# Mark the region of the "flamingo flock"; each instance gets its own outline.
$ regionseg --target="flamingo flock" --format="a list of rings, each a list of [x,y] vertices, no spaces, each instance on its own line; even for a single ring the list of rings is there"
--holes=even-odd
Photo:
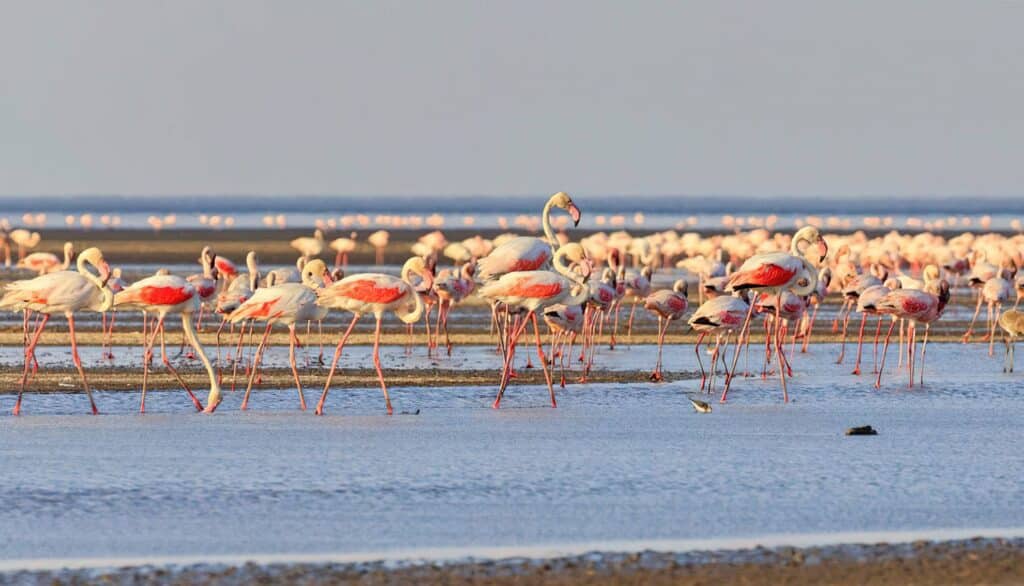
[[[760,377],[777,376],[782,400],[788,403],[796,356],[807,353],[818,314],[831,294],[841,299],[832,318],[832,332],[840,339],[834,362],[844,364],[852,320],[857,339],[851,375],[860,377],[870,364],[874,386],[880,389],[893,333],[898,339],[897,368],[906,368],[909,388],[922,384],[931,325],[944,316],[958,285],[974,293],[974,312],[960,340],[969,344],[985,304],[984,341],[991,357],[999,328],[1005,333],[1004,371],[1013,372],[1013,343],[1024,330],[1019,304],[1024,294],[1024,278],[1016,275],[1024,260],[1024,236],[967,233],[947,239],[930,231],[911,235],[892,232],[870,239],[865,233],[824,234],[819,226],[803,225],[791,235],[762,228],[709,236],[671,230],[638,237],[621,230],[573,237],[583,213],[570,196],[560,191],[548,199],[540,214],[540,237],[506,233],[490,238],[478,234],[452,242],[437,228],[415,240],[399,272],[358,272],[348,275],[350,256],[369,247],[378,265],[394,253],[389,232],[381,230],[360,237],[354,230],[328,240],[325,226],[288,243],[297,255],[294,266],[261,271],[255,250],[247,253],[244,271],[206,245],[198,255],[199,272],[185,277],[164,270],[128,283],[95,246],[76,253],[75,243],[65,242],[62,255],[32,250],[40,245],[39,232],[3,229],[1,246],[18,250],[15,268],[37,276],[7,284],[0,308],[18,312],[23,325],[24,357],[14,414],[21,414],[23,395],[40,372],[35,350],[53,314],[66,318],[71,357],[93,413],[99,413],[78,348],[74,319],[86,313],[102,314],[103,358],[113,359],[110,342],[117,314],[142,312],[142,332],[140,413],[144,413],[157,342],[162,366],[177,380],[195,411],[214,413],[224,398],[224,359],[231,363],[231,391],[239,368],[243,369],[245,388],[240,409],[248,410],[275,324],[288,328],[288,360],[300,410],[308,408],[297,354],[315,322],[322,337],[319,364],[323,362],[322,324],[332,311],[351,317],[339,334],[314,413],[323,415],[345,347],[364,315],[374,317],[372,361],[388,415],[394,412],[380,352],[386,314],[394,314],[410,333],[420,322],[426,332],[426,352],[433,360],[456,352],[449,328],[450,315],[476,300],[489,308],[491,339],[501,362],[492,406],[497,409],[520,369],[539,364],[552,408],[575,367],[583,384],[602,354],[630,350],[618,344],[620,314],[625,311],[625,335],[631,348],[637,313],[656,321],[657,354],[648,380],[663,383],[669,330],[675,325],[697,335],[692,347],[700,372],[699,391],[719,393],[723,403],[739,379],[757,376],[749,364],[754,333],[764,332]],[[183,355],[201,362],[209,382],[204,400],[185,382],[166,347],[167,317],[180,316]],[[197,336],[205,315],[216,321],[216,354],[208,354]],[[223,331],[238,338],[221,349]]]

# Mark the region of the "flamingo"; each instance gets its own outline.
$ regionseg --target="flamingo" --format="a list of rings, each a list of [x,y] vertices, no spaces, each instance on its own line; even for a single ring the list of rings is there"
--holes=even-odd
[[[447,326],[448,316],[453,307],[468,297],[473,291],[475,287],[475,282],[473,278],[476,264],[470,261],[460,267],[458,273],[442,271],[434,281],[434,290],[438,299],[438,312],[437,325],[434,330],[435,337],[439,337],[439,329],[443,328],[446,340],[447,355],[451,356],[452,348]]]
[[[637,305],[651,294],[651,280],[653,273],[653,269],[649,266],[645,266],[640,271],[632,270],[626,270],[623,280],[625,288],[625,296],[632,300],[631,308],[627,326],[627,337],[630,344],[632,344],[632,329]]]
[[[557,239],[551,225],[550,214],[555,207],[568,211],[575,225],[579,224],[581,213],[567,193],[559,192],[550,197],[543,208],[541,222],[545,238],[529,237],[515,237],[507,240],[492,250],[490,254],[478,261],[477,276],[482,281],[493,281],[510,272],[539,270],[552,259],[553,251]]]
[[[106,285],[111,272],[99,248],[89,248],[80,254],[77,261],[77,271],[59,271],[27,280],[14,282],[6,286],[6,292],[0,302],[0,308],[26,309],[44,314],[25,350],[25,365],[13,414],[20,415],[23,393],[29,377],[29,368],[34,358],[34,350],[51,315],[63,312],[68,322],[70,345],[73,361],[82,381],[82,386],[88,397],[93,415],[99,413],[96,405],[79,356],[75,328],[75,313],[82,311],[104,312],[111,308],[113,295]],[[97,275],[90,272],[89,267],[95,268]]]
[[[153,355],[153,348],[158,333],[160,337],[162,361],[186,392],[197,410],[212,414],[221,401],[221,390],[212,366],[196,336],[192,320],[193,314],[199,310],[199,297],[194,286],[180,276],[159,274],[137,281],[114,296],[114,306],[138,308],[147,314],[155,313],[158,317],[148,340],[144,340],[143,373],[142,391],[139,411],[144,414],[149,368]],[[173,366],[168,358],[164,336],[164,322],[168,314],[180,314],[184,335],[203,364],[209,377],[210,387],[205,410],[192,391]]]
[[[908,336],[908,367],[910,378],[909,387],[913,387],[915,365],[916,323],[925,323],[925,334],[922,348],[920,382],[923,386],[925,356],[930,324],[941,317],[950,297],[949,284],[942,280],[938,285],[938,293],[934,294],[927,291],[898,289],[892,291],[876,303],[877,311],[911,321]],[[881,363],[875,384],[875,388],[880,388],[888,344],[895,324],[895,319],[890,326],[884,342]]]
[[[298,251],[301,255],[307,261],[311,258],[319,256],[323,252],[325,245],[324,233],[319,228],[314,231],[314,237],[301,237],[293,239],[290,243],[290,246]]]
[[[903,283],[899,280],[890,278],[883,285],[875,285],[862,290],[857,299],[857,310],[862,316],[858,334],[858,343],[855,367],[851,374],[861,375],[860,365],[861,361],[864,331],[867,319],[870,315],[878,315],[878,320],[876,328],[873,366],[877,359],[877,345],[881,329],[882,317],[878,310],[877,303],[892,291],[901,288]]]
[[[417,274],[428,288],[432,284],[433,275],[421,257],[412,257],[404,264],[399,277],[377,273],[371,273],[352,275],[316,291],[319,305],[330,309],[337,309],[349,312],[354,316],[339,341],[324,388],[316,409],[316,415],[322,415],[330,385],[344,346],[359,319],[363,314],[372,313],[376,319],[373,354],[373,361],[384,396],[387,413],[393,412],[380,363],[379,349],[382,319],[385,311],[393,311],[404,324],[415,324],[423,315],[423,302],[412,279]]]
[[[569,306],[562,304],[555,304],[544,309],[543,318],[551,331],[552,337],[551,354],[552,368],[555,355],[559,355],[560,369],[560,386],[564,389],[566,384],[565,370],[566,356],[571,356],[573,343],[577,336],[582,332],[584,308],[580,306]],[[568,349],[564,348],[568,337]],[[555,347],[559,347],[557,353]]]
[[[1003,373],[1012,373],[1014,369],[1014,363],[1015,345],[1016,339],[1024,333],[1024,312],[1014,309],[1005,310],[999,317],[998,321],[1000,326],[1007,334],[1005,339],[1006,351],[1004,358]]]
[[[112,306],[109,311],[110,315],[108,324],[107,312],[102,313],[101,330],[103,340],[102,344],[104,348],[102,356],[110,360],[114,359],[112,348],[116,312]],[[112,269],[111,277],[108,279],[107,286],[111,291],[115,295],[126,287],[127,283],[122,277],[122,269],[119,267]]]
[[[670,323],[683,317],[688,308],[687,291],[687,286],[685,281],[681,279],[675,281],[671,290],[660,290],[649,294],[644,300],[644,308],[657,316],[658,322],[658,354],[655,367],[649,378],[653,381],[660,382],[664,380],[662,369],[662,352],[665,336]]]
[[[818,276],[818,282],[814,292],[810,296],[810,303],[814,308],[806,322],[806,327],[804,333],[804,338],[801,349],[801,353],[807,353],[819,308],[826,298],[832,278],[832,271],[828,266],[820,270]]]
[[[357,233],[353,231],[348,237],[340,237],[333,240],[329,243],[329,247],[336,251],[335,268],[347,269],[349,254],[355,251],[357,244]]]
[[[804,256],[810,248],[801,253],[800,244],[817,244],[820,254],[818,261],[826,259],[828,248],[827,243],[814,226],[806,226],[798,231],[792,238],[789,253],[779,252],[759,254],[748,259],[737,272],[730,276],[727,288],[731,291],[752,290],[754,295],[750,302],[747,316],[740,334],[741,340],[749,330],[750,319],[756,303],[756,298],[759,292],[772,293],[789,290],[798,296],[807,296],[816,289],[818,269]],[[720,400],[725,402],[731,381],[734,376],[739,353],[735,352],[733,360],[733,365],[726,377],[723,393]],[[785,376],[786,368],[779,368],[784,402],[789,402]],[[776,347],[781,363],[785,360],[782,345],[783,341],[776,336]],[[776,304],[776,324],[780,321],[781,304]]]
[[[842,364],[845,354],[845,350],[851,311],[857,304],[858,297],[864,290],[881,285],[888,279],[888,271],[881,264],[876,264],[871,267],[870,273],[858,275],[847,280],[842,290],[844,298],[844,304],[840,312],[843,317],[843,324],[841,342],[841,351],[835,364]]]
[[[266,322],[266,328],[262,339],[256,351],[241,409],[246,410],[258,367],[264,353],[273,324],[278,323],[285,324],[289,330],[289,359],[299,398],[300,409],[305,411],[306,405],[295,358],[295,349],[298,342],[295,327],[297,321],[323,320],[327,313],[327,309],[317,305],[317,296],[315,292],[323,283],[329,285],[331,281],[325,263],[319,259],[314,259],[306,264],[303,270],[303,283],[287,283],[259,289],[228,316],[228,320],[233,323],[251,319]]]
[[[390,240],[390,236],[388,232],[384,230],[377,230],[368,236],[367,240],[375,249],[375,264],[378,266],[382,265],[384,260],[384,252]]]
[[[498,394],[492,406],[497,409],[510,378],[516,343],[528,323],[532,321],[537,346],[549,391],[552,407],[557,407],[554,389],[541,343],[536,312],[555,304],[578,305],[589,299],[590,291],[586,284],[590,271],[588,261],[578,265],[582,272],[578,272],[571,266],[565,264],[566,258],[583,255],[582,246],[572,244],[561,247],[555,254],[553,261],[555,271],[539,270],[509,272],[496,280],[485,283],[480,289],[480,296],[490,301],[503,304],[516,313],[515,321],[508,333],[503,369]],[[522,318],[520,312],[526,312]]]
[[[25,258],[27,250],[33,249],[38,245],[41,240],[41,235],[37,232],[31,232],[25,229],[18,229],[10,232],[10,239],[18,246],[18,258],[19,262]]]
[[[728,335],[739,331],[743,324],[744,318],[749,310],[749,304],[738,296],[728,295],[722,295],[709,299],[700,305],[688,321],[689,326],[700,333],[694,347],[701,373],[701,390],[704,389],[707,378],[700,356],[700,344],[706,335],[715,334],[717,339],[715,348],[712,353],[712,380],[716,370],[715,362],[718,356],[723,334],[725,335],[725,342],[728,343]],[[738,337],[734,352],[738,353],[740,339]],[[712,390],[710,383],[707,391]]]
[[[17,267],[26,269],[35,272],[39,275],[57,271],[68,270],[71,266],[74,255],[74,246],[72,242],[65,242],[63,249],[63,263],[54,253],[44,252],[37,252],[29,254],[22,259],[17,263]]]

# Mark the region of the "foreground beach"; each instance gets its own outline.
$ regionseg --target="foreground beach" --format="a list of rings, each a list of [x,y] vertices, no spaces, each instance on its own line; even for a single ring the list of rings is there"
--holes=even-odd
[[[627,553],[592,552],[573,556],[549,558],[515,558],[484,561],[428,562],[288,563],[205,564],[178,566],[141,566],[112,569],[67,569],[0,573],[0,584],[177,584],[232,585],[283,583],[320,584],[515,584],[608,584],[666,584],[681,585],[724,584],[854,585],[867,584],[968,584],[1009,585],[1024,582],[1024,539],[976,538],[956,541],[856,544],[798,548],[786,547],[704,551],[678,553],[651,551]]]

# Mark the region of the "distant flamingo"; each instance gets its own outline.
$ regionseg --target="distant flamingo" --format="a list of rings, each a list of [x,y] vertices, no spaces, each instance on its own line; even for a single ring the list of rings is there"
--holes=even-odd
[[[327,315],[327,309],[317,305],[317,296],[315,292],[322,284],[330,285],[330,279],[325,262],[319,259],[314,259],[306,264],[303,270],[303,283],[287,283],[259,289],[247,300],[240,305],[228,318],[232,324],[251,319],[266,322],[266,328],[262,339],[256,351],[241,408],[246,409],[259,365],[266,347],[273,324],[278,323],[285,324],[289,330],[289,360],[299,397],[300,410],[306,410],[305,400],[295,358],[295,351],[298,340],[295,329],[296,322],[321,320]]]
[[[6,292],[0,302],[0,308],[29,310],[44,314],[25,350],[25,365],[13,414],[20,415],[22,396],[29,377],[30,364],[34,361],[34,352],[44,329],[52,313],[63,313],[68,321],[70,346],[74,364],[80,375],[83,388],[88,397],[93,414],[99,414],[79,356],[75,328],[75,313],[82,311],[104,312],[111,308],[112,294],[106,285],[111,272],[99,248],[89,248],[80,254],[77,261],[77,271],[59,271],[27,280],[13,282],[6,287]],[[93,274],[86,265],[91,266],[99,274]]]
[[[313,237],[301,237],[293,239],[290,243],[291,247],[297,250],[304,259],[309,260],[320,255],[323,251],[325,246],[325,240],[322,230],[316,229]]]
[[[71,266],[74,255],[74,247],[72,242],[65,242],[63,249],[63,263],[54,253],[44,252],[37,252],[29,254],[22,259],[17,264],[17,268],[23,268],[41,275],[56,271],[64,270],[68,270]]]
[[[334,264],[335,268],[341,268],[347,271],[349,254],[355,251],[357,244],[357,233],[353,231],[348,237],[340,237],[333,240],[329,243],[329,247],[337,252]]]
[[[644,308],[658,316],[658,353],[655,367],[649,378],[653,381],[660,382],[664,380],[662,369],[662,351],[665,337],[668,327],[672,321],[681,319],[688,309],[687,286],[684,280],[675,281],[671,290],[659,290],[648,295],[644,300]]]
[[[423,315],[423,303],[416,291],[413,276],[418,275],[429,288],[434,277],[421,257],[412,257],[404,264],[399,278],[389,275],[374,273],[352,275],[321,289],[317,290],[318,304],[323,307],[350,312],[354,317],[338,342],[324,389],[316,409],[318,415],[323,414],[325,402],[335,370],[346,342],[362,314],[373,313],[376,319],[373,354],[374,364],[383,393],[388,414],[393,412],[381,366],[379,352],[380,338],[383,315],[386,311],[393,311],[404,324],[415,324]]]
[[[135,282],[114,297],[114,307],[124,306],[140,309],[148,314],[152,313],[158,316],[148,340],[144,340],[143,375],[140,413],[144,413],[149,369],[156,337],[160,336],[162,361],[186,392],[198,411],[204,411],[203,407],[187,384],[172,365],[167,354],[164,332],[164,323],[168,314],[180,313],[184,335],[207,370],[210,386],[205,412],[212,413],[221,402],[221,391],[213,368],[196,336],[192,320],[193,314],[199,311],[199,298],[194,286],[182,277],[171,275],[155,275]]]
[[[384,257],[384,252],[389,242],[390,236],[388,232],[384,230],[377,230],[368,236],[367,240],[375,249],[375,264],[379,266],[383,265]]]

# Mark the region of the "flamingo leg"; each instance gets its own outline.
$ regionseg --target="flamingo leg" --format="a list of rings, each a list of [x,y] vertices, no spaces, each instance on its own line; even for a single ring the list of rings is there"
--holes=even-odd
[[[557,407],[557,404],[551,375],[548,368],[548,364],[544,353],[541,338],[539,331],[538,320],[535,312],[530,312],[531,319],[533,326],[538,355],[544,374],[546,383],[548,387],[551,400],[551,404],[553,408]]]
[[[915,363],[916,335],[916,323],[912,321],[908,323],[907,342],[908,340],[908,359],[909,381],[908,388],[913,388],[914,382]]]
[[[845,349],[847,337],[849,321],[849,315],[852,310],[852,306],[850,310],[846,311],[843,321],[843,330],[841,338],[841,351],[839,356],[835,364],[842,364],[845,354]]]
[[[980,311],[983,299],[979,291],[976,307],[970,323],[967,330],[963,336],[961,342],[965,343],[969,342],[973,329],[975,323]]]
[[[694,346],[695,353],[701,373],[701,378],[700,389],[702,392],[705,388],[705,384],[707,377],[705,370],[702,363],[700,348],[703,340],[707,334],[706,332],[700,332]],[[710,392],[710,388],[709,386],[708,392]],[[726,373],[728,376],[728,371]]]
[[[375,367],[385,400],[386,408],[388,415],[392,415],[393,411],[388,392],[384,379],[380,361],[379,350],[381,330],[382,320],[382,315],[378,314],[376,320],[373,353],[373,359]]]
[[[88,397],[93,415],[98,415],[99,413],[91,392],[89,384],[79,356],[75,330],[75,322],[73,313],[67,312],[67,316],[69,327],[69,335],[73,361],[82,381],[83,388]]]
[[[524,330],[528,322],[526,318],[520,319],[520,315],[517,315],[513,324],[513,330],[508,341],[504,372],[498,394],[492,406],[495,409],[499,408],[501,399],[509,381],[511,370],[511,366],[514,359],[515,349],[516,344],[520,336]]]
[[[879,314],[877,321],[876,330],[873,343],[873,349],[872,374],[876,373],[878,368],[878,345],[882,324],[883,316]]]
[[[733,363],[729,373],[726,376],[726,380],[724,386],[723,393],[719,402],[725,402],[727,398],[727,394],[731,383],[735,375],[739,354],[737,351],[734,355]],[[754,292],[751,296],[747,315],[744,322],[743,326],[740,331],[741,336],[749,333],[749,327],[757,297],[757,292]]]
[[[246,323],[243,321],[240,327],[238,342],[235,350],[233,363],[232,366],[232,375],[231,390],[234,391],[235,387],[237,372],[239,363],[243,360],[242,350],[244,342],[244,338],[246,329]]]
[[[634,318],[636,311],[636,309],[639,299],[635,297],[631,308],[627,326],[627,341],[629,346],[631,347],[633,342],[632,333]]]
[[[31,363],[35,348],[39,341],[43,330],[49,319],[49,314],[44,314],[33,336],[25,350],[25,364],[23,376],[20,382],[18,396],[12,414],[16,416],[21,414],[21,406],[23,394],[28,378]]]
[[[778,365],[780,372],[780,379],[783,392],[784,403],[788,403],[788,393],[786,379],[786,363],[784,355],[784,341],[785,331],[781,326],[781,319],[780,315],[781,305],[781,296],[778,304],[776,304],[775,319],[775,326],[777,331],[775,332],[776,346],[776,350],[778,357]],[[845,335],[845,325],[848,324],[848,316],[844,323],[844,337]]]
[[[920,376],[919,383],[922,387],[924,384],[924,374],[925,356],[926,350],[930,327],[930,323],[925,323],[925,332],[921,351],[921,355]]]
[[[164,331],[164,316],[160,316],[158,330],[160,334],[161,350],[161,357],[165,366],[172,374],[187,393],[197,410],[201,412],[203,407],[187,384],[174,367],[170,361],[167,354]]]
[[[998,317],[1001,311],[1001,303],[997,303],[993,312],[993,304],[991,301],[989,304],[990,317],[989,346],[989,351],[988,353],[990,357],[994,355],[994,343],[995,331],[998,320]]]
[[[814,305],[814,309],[808,322],[805,332],[805,336],[802,345],[801,353],[807,353],[817,315],[821,304],[820,301]]]
[[[443,317],[442,322],[446,343],[447,356],[448,354],[449,358],[452,354],[452,344],[447,326],[449,314],[451,309],[451,301],[448,301],[443,307]]]
[[[304,394],[299,375],[296,362],[296,355],[295,350],[298,339],[295,330],[295,323],[289,324],[289,359],[299,398],[300,410],[304,411],[307,409]]]
[[[151,333],[148,337],[144,336],[143,343],[143,364],[144,368],[143,373],[142,390],[140,402],[140,413],[145,413],[145,402],[148,386],[148,376],[151,365],[151,358],[153,351],[152,349],[159,331],[154,325]],[[149,320],[144,316],[144,321]]]
[[[892,320],[884,341],[881,359],[875,384],[876,389],[880,388],[882,374],[883,374],[888,345],[893,331],[896,325],[896,318],[892,319]]]
[[[322,416],[324,409],[324,405],[331,383],[332,379],[337,367],[342,351],[347,340],[354,328],[360,316],[359,314],[354,314],[352,320],[339,341],[334,354],[329,372],[326,380],[324,389],[318,403],[315,413]]]
[[[261,340],[253,355],[253,360],[252,367],[250,371],[244,396],[240,409],[247,410],[248,401],[255,381],[259,363],[266,347],[273,324],[268,322]]]
[[[861,368],[860,368],[862,352],[865,327],[868,313],[865,310],[862,314],[861,323],[859,329],[857,351],[855,363],[855,367],[851,374],[857,375],[861,375]]]
[[[317,320],[318,324],[318,342],[319,348],[318,363],[321,367],[324,363],[324,349],[323,328],[323,324],[322,320]]]

